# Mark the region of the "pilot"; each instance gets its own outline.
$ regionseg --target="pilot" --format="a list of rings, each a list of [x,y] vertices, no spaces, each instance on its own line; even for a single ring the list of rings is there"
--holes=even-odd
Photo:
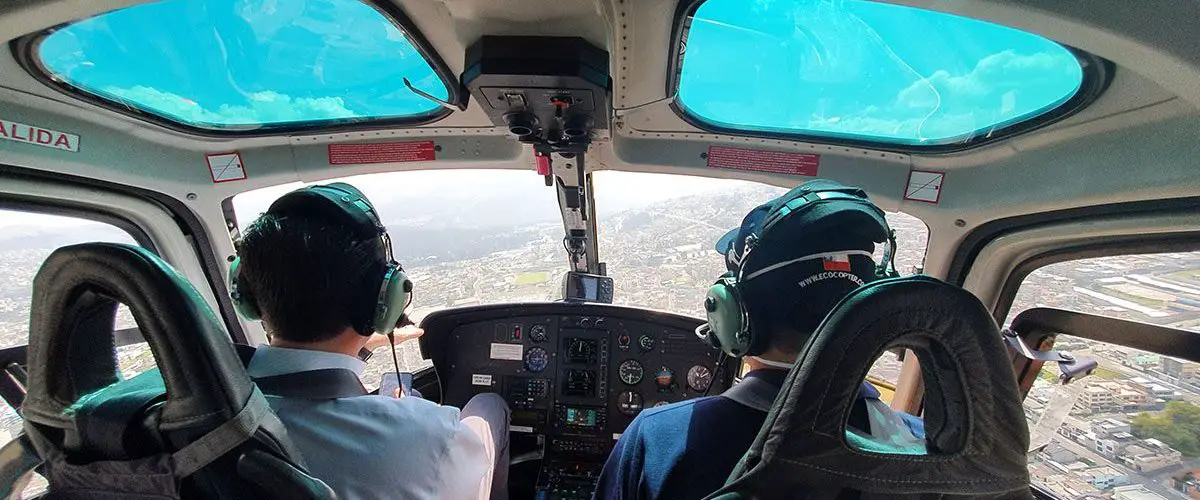
[[[372,206],[362,193],[348,184],[335,183],[298,189],[281,198],[244,230],[231,274],[235,303],[245,316],[262,319],[271,343],[257,349],[248,366],[249,375],[259,382],[311,473],[327,482],[341,499],[506,499],[507,483],[509,408],[497,394],[480,394],[460,410],[417,398],[366,394],[359,379],[366,365],[357,355],[365,348],[389,344],[380,333],[397,325],[411,295],[411,283],[391,257],[390,241]],[[304,393],[332,383],[331,372],[342,373],[349,369],[358,395],[335,398]],[[279,380],[298,382],[301,394],[281,397],[266,390],[265,380]],[[393,333],[403,340],[420,336],[423,331],[408,325]]]
[[[699,499],[719,489],[752,443],[799,352],[824,318],[845,295],[878,276],[881,270],[873,260],[874,241],[884,241],[889,235],[883,212],[868,201],[863,191],[826,180],[813,180],[749,212],[742,224],[717,241],[717,251],[726,256],[727,274],[710,289],[705,305],[710,317],[708,328],[737,329],[744,320],[756,347],[719,346],[733,355],[756,354],[743,357],[746,372],[741,382],[719,396],[697,398],[642,411],[621,436],[603,468],[594,497],[600,499]],[[923,447],[924,429],[920,419],[892,410],[879,400],[880,393],[865,381],[847,423],[852,430],[903,445]],[[721,318],[722,289],[730,278],[736,278],[740,307],[737,315]],[[793,201],[805,197],[821,206],[801,211]],[[821,199],[829,193],[839,193],[830,200]],[[769,226],[770,237],[764,237],[763,226]]]

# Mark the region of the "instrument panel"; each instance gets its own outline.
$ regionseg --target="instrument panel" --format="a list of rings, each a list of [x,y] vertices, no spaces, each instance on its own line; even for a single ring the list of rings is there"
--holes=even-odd
[[[718,370],[719,353],[695,337],[694,330],[701,320],[661,312],[599,304],[547,303],[474,307],[434,312],[421,323],[427,333],[421,338],[422,353],[433,361],[441,381],[444,404],[461,407],[474,395],[491,391],[503,395],[512,410],[511,428],[514,456],[520,446],[541,446],[542,468],[537,488],[549,498],[588,497],[601,467],[619,436],[642,410],[726,390],[732,379],[732,363]]]

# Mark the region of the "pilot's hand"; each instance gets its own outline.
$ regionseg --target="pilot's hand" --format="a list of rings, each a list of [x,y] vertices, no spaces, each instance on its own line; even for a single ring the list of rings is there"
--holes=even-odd
[[[398,345],[409,340],[419,338],[424,332],[424,330],[414,325],[409,324],[398,328],[393,331],[396,345]],[[365,345],[366,349],[373,351],[382,347],[389,347],[390,341],[386,335],[376,333],[370,336]]]
[[[425,333],[423,329],[411,324],[406,324],[392,331],[397,345],[407,341],[419,338]]]

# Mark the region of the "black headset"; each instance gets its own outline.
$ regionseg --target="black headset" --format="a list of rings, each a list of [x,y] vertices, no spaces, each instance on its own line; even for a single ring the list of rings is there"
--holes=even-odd
[[[745,265],[753,250],[770,231],[786,218],[804,214],[820,204],[833,203],[853,203],[856,208],[865,208],[878,217],[873,217],[887,236],[884,258],[876,268],[875,279],[899,275],[894,269],[895,240],[894,233],[887,224],[884,212],[854,189],[841,188],[829,190],[815,191],[791,200],[772,210],[765,217],[760,230],[746,237],[742,254],[737,258],[727,255],[728,262],[734,263],[736,270],[725,273],[709,288],[704,303],[708,322],[696,329],[696,334],[713,347],[735,357],[761,354],[770,346],[770,332],[763,332],[761,328],[754,328],[742,297],[742,288],[749,279],[786,266],[808,260],[813,260],[835,254],[862,254],[870,258],[870,253],[863,251],[844,251],[806,256],[756,271],[749,276],[744,276]]]
[[[321,213],[347,222],[354,235],[362,241],[378,238],[383,246],[386,258],[386,267],[380,279],[371,318],[353,318],[353,327],[360,335],[369,336],[375,333],[389,334],[402,319],[412,298],[412,284],[401,266],[393,257],[390,238],[374,207],[361,191],[346,183],[332,183],[325,185],[309,186],[290,192],[273,203],[266,213],[279,214],[296,212]],[[235,257],[229,267],[230,296],[237,312],[246,319],[253,321],[261,319],[262,314],[252,289],[240,279],[240,257]]]

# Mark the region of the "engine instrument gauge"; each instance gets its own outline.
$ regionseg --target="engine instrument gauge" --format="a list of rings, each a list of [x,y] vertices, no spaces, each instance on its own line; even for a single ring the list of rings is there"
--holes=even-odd
[[[642,351],[650,351],[654,349],[655,343],[654,338],[648,335],[642,335],[639,339],[639,346]]]
[[[713,375],[710,369],[701,365],[694,365],[689,370],[687,374],[687,384],[693,391],[702,392],[708,389],[712,382]]]
[[[534,373],[539,373],[543,371],[547,368],[549,361],[549,357],[547,351],[540,347],[532,347],[526,351],[524,363],[527,370]]]
[[[621,363],[619,367],[619,377],[624,384],[631,385],[636,385],[644,378],[644,368],[637,360],[629,359]]]
[[[623,414],[630,416],[635,416],[643,409],[643,398],[638,392],[632,391],[623,391],[618,396],[618,410]]]
[[[538,324],[539,325],[534,325],[530,328],[529,335],[530,339],[535,342],[543,342],[547,340],[547,333],[546,326]]]

